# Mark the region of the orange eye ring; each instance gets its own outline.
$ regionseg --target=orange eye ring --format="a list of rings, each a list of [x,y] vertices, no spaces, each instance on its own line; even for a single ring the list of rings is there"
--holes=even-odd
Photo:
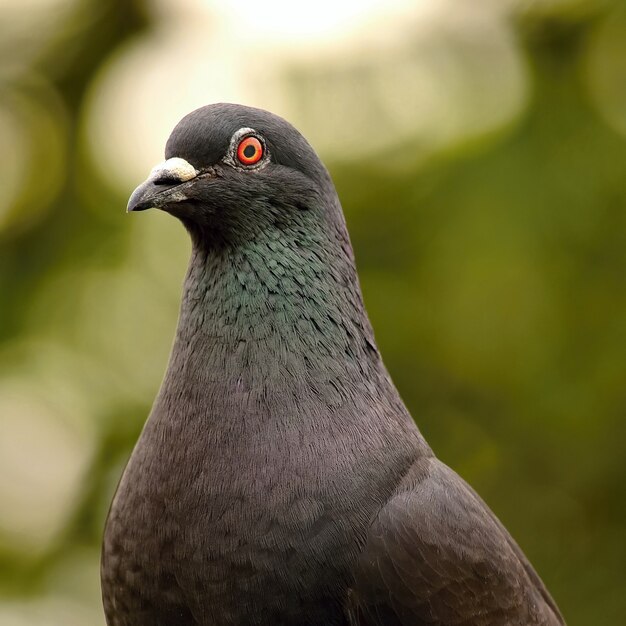
[[[253,136],[249,136],[241,140],[237,148],[237,159],[244,165],[253,165],[259,162],[263,156],[264,152],[263,145],[259,139]]]

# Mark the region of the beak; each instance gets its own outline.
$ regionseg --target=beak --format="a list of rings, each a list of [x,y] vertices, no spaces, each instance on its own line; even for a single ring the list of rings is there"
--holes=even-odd
[[[167,160],[153,168],[147,180],[137,187],[132,193],[127,206],[127,212],[141,211],[151,208],[162,208],[167,204],[175,202],[182,202],[187,199],[184,188],[180,188],[181,183],[189,181],[197,177],[199,173],[192,165],[182,158],[174,157]]]

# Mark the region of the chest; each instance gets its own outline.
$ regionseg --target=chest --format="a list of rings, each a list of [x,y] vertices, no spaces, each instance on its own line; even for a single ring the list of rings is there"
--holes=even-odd
[[[237,458],[226,456],[227,448],[211,455],[211,446],[204,440],[202,460],[192,465],[167,454],[154,454],[155,447],[138,446],[121,481],[107,524],[103,554],[103,591],[110,626],[137,626],[136,615],[151,615],[144,623],[172,626],[245,623],[268,624],[344,624],[344,606],[351,575],[367,527],[384,496],[381,475],[370,464],[334,450],[322,464],[292,441],[290,450],[275,457],[273,448],[240,447]],[[196,444],[190,443],[186,450],[192,456]]]

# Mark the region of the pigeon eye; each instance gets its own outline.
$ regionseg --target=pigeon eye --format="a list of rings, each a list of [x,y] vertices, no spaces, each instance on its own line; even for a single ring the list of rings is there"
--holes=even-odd
[[[237,148],[237,157],[240,162],[245,165],[252,165],[258,163],[263,156],[264,151],[262,143],[255,136],[249,136],[241,140]]]

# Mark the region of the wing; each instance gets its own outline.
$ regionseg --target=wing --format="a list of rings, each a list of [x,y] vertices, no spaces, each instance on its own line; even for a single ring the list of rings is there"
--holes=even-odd
[[[564,626],[564,621],[544,585],[510,535],[476,493],[453,471],[435,458],[418,460],[403,480],[395,494],[383,507],[369,530],[364,549],[355,572],[355,583],[349,597],[349,613],[353,626],[416,626],[421,625],[510,626],[523,625]]]

